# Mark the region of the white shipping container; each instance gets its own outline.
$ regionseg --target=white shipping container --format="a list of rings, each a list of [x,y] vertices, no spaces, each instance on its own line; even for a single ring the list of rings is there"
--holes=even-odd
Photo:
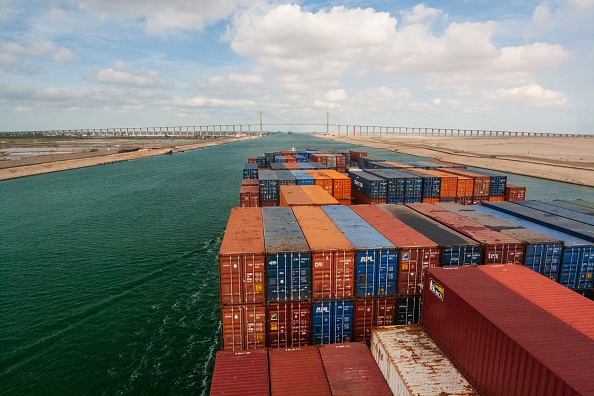
[[[456,395],[479,395],[474,389],[419,325],[404,325],[379,327],[372,330],[371,351],[392,392],[397,396],[404,396],[421,395],[425,396]]]

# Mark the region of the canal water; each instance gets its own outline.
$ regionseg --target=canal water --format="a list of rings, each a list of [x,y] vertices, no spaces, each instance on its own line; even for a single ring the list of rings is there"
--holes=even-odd
[[[231,208],[238,205],[243,166],[247,159],[271,151],[320,148],[335,151],[361,148],[371,155],[398,162],[418,158],[402,154],[350,145],[299,134],[282,134],[179,153],[0,182],[0,394],[208,394],[216,351],[221,349],[217,254]],[[591,198],[594,189],[514,175],[509,175],[510,183],[528,186],[528,199]]]

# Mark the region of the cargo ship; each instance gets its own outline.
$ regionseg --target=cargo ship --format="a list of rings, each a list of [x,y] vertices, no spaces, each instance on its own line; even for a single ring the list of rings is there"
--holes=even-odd
[[[594,249],[594,217],[587,201],[524,201],[526,188],[507,184],[506,176],[471,171],[455,164],[424,162],[400,164],[367,157],[366,152],[333,153],[321,150],[291,150],[250,158],[244,168],[239,207],[232,210],[219,254],[223,349],[217,355],[210,394],[388,394],[523,395],[592,394],[594,387],[594,303],[593,299]]]

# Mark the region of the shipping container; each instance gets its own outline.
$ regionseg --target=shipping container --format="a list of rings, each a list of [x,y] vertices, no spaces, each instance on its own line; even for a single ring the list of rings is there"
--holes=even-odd
[[[303,170],[299,169],[300,170],[291,170],[291,172],[296,180],[298,186],[299,185],[315,185],[313,177]]]
[[[308,245],[295,218],[291,209],[286,207],[262,208],[262,213],[266,255],[267,301],[272,302],[295,301],[305,301],[310,299],[310,285],[311,257]]]
[[[243,169],[243,179],[258,179],[258,168],[257,163],[246,163]]]
[[[293,212],[312,252],[312,267],[311,278],[313,299],[329,299],[333,298],[342,299],[354,296],[355,258],[354,247],[319,207],[294,207]]]
[[[420,203],[423,193],[423,179],[416,175],[409,173],[405,170],[391,169],[378,169],[374,170],[369,170],[369,172],[386,180],[387,182],[387,198],[396,199],[414,199],[418,198]]]
[[[318,162],[308,162],[309,166],[310,164],[311,169],[316,170],[328,169],[328,167]]]
[[[403,169],[414,169],[414,166],[398,163],[391,161],[387,161],[384,163],[395,166],[396,168]]]
[[[441,266],[453,266],[476,265],[482,263],[482,248],[479,243],[405,206],[397,205],[379,205],[380,208],[386,211],[400,221],[417,231],[437,244],[441,247]]]
[[[310,163],[306,162],[297,163],[297,165],[303,170],[312,170],[313,168],[313,167]]]
[[[333,182],[333,187],[332,196],[337,199],[350,199],[351,195],[351,179],[335,170],[330,169],[322,171],[332,178]]]
[[[354,201],[353,204],[358,204],[356,205],[365,204],[386,204],[388,200],[385,198],[381,198],[373,199],[375,198],[370,198],[363,192],[358,191],[354,189],[352,189],[351,193],[353,201]]]
[[[576,291],[581,291],[589,289],[593,285],[592,280],[594,276],[594,244],[590,242],[545,226],[490,208],[479,205],[476,209],[488,214],[536,231],[562,241],[564,245],[563,250],[559,275],[557,281],[562,285]]]
[[[334,198],[324,189],[318,185],[303,185],[305,186],[300,186],[312,201],[312,205],[316,206],[331,205],[337,205],[339,204],[338,200]]]
[[[304,347],[269,349],[269,356],[270,386],[271,396],[275,396],[326,395],[330,396],[331,394],[323,364],[320,356],[318,347],[314,346],[306,346]]]
[[[259,181],[256,179],[244,179],[242,182],[242,186],[259,186]]]
[[[367,157],[367,152],[359,151],[349,151],[350,155],[350,160],[358,163],[360,157]]]
[[[470,198],[474,195],[474,179],[469,177],[465,177],[457,175],[458,182],[457,183],[457,189],[456,198],[463,198],[465,197]]]
[[[507,183],[506,188],[505,201],[515,202],[516,201],[521,201],[525,200],[526,196],[526,187],[508,184]]]
[[[240,304],[265,302],[265,254],[264,235],[262,223],[262,214],[260,208],[232,208],[227,226],[219,252],[219,271],[221,304]]]
[[[463,396],[478,395],[471,385],[449,360],[426,332],[418,325],[404,325],[373,329],[371,351],[379,368],[387,382],[393,394],[397,396],[409,396],[413,395],[434,396],[457,395]]]
[[[287,185],[284,185],[279,187],[280,195],[279,206],[285,207],[302,206],[308,206],[313,205],[313,201],[311,199],[302,187],[298,185],[291,186]]]
[[[242,186],[240,190],[240,207],[259,207],[259,187],[251,185],[249,186]],[[253,178],[249,180],[254,180]]]
[[[325,173],[320,170],[305,170],[314,180],[314,185],[318,185],[324,189],[328,194],[332,195],[333,187],[333,182],[332,178]]]
[[[395,325],[405,325],[418,324],[420,319],[422,304],[421,296],[404,296],[402,297],[398,297],[396,301],[396,318]]]
[[[568,209],[559,207],[542,202],[531,200],[518,202],[517,204],[528,207],[545,212],[558,216],[564,217],[573,220],[593,226],[594,226],[594,217]]]
[[[352,341],[353,323],[353,302],[339,299],[323,300],[312,303],[312,317],[313,322],[312,335],[314,344],[325,344],[349,342]]]
[[[290,170],[284,169],[286,170],[277,170],[275,171],[278,181],[279,186],[284,185],[295,185],[298,183],[297,182]]]
[[[443,168],[442,170],[447,173],[455,174],[455,175],[473,179],[473,193],[470,195],[479,197],[488,196],[490,195],[490,189],[491,183],[490,176],[482,175],[475,172],[468,171],[455,168]]]
[[[594,241],[594,226],[577,221],[524,206],[516,203],[506,202],[487,202],[485,206],[534,222],[589,241]]]
[[[479,242],[483,245],[483,264],[503,264],[512,263],[522,265],[524,264],[525,248],[524,243],[501,233],[490,229],[478,223],[434,205],[422,204],[410,204],[409,207]]]
[[[356,191],[362,193],[370,199],[387,199],[387,183],[386,179],[362,170],[351,170],[349,173],[349,177],[352,181],[351,188],[352,192]]]
[[[491,170],[484,169],[480,169],[472,168],[471,172],[490,177],[489,196],[495,196],[504,197],[506,192],[507,176]]]
[[[594,216],[594,208],[590,208],[579,205],[574,203],[558,200],[554,200],[552,201],[543,201],[545,202],[551,205],[552,205],[567,209],[590,216]]]
[[[484,272],[479,267],[429,268],[425,278],[421,324],[423,328],[480,394],[493,395],[590,395],[594,389],[594,344],[592,340]]]
[[[480,269],[485,273],[495,279],[541,308],[594,341],[594,302],[585,298],[558,284],[534,273],[521,266],[505,265],[498,266],[481,266]]]
[[[259,202],[259,206],[262,207],[275,207],[279,206],[279,201],[264,201],[260,200]]]
[[[275,163],[286,163],[287,161],[287,160],[282,154],[280,155],[275,155],[274,160]]]
[[[396,276],[397,282],[396,292],[399,296],[412,295],[420,295],[422,291],[424,269],[431,267],[440,267],[440,250],[437,244],[377,206],[365,205],[358,205],[351,208],[359,216],[383,235],[399,250],[397,272]]]
[[[395,295],[396,289],[397,251],[392,243],[366,222],[347,206],[325,206],[321,208],[354,247],[356,251],[356,296],[361,297],[370,297],[374,296],[385,297]]]
[[[279,170],[287,170],[286,165],[285,163],[276,163],[274,162],[270,164],[269,168],[274,171]]]
[[[254,396],[270,396],[268,362],[268,352],[265,350],[251,350],[247,351],[217,351],[210,389],[210,396],[234,396],[240,394]]]
[[[321,345],[319,350],[323,363],[330,389],[333,396],[359,396],[363,395],[386,396],[391,396],[392,393],[376,363],[368,347],[362,343],[344,343],[340,344]]]
[[[259,195],[260,202],[265,201],[279,201],[279,189],[278,178],[276,175],[275,171],[269,170],[259,172]]]
[[[420,170],[412,169],[407,169],[402,171],[408,173],[412,175],[420,177],[422,180],[422,198],[439,198],[441,191],[441,177],[436,176],[425,173]]]
[[[296,162],[305,162],[307,161],[307,157],[303,156],[305,155],[297,154],[293,154],[293,156],[296,160]]]
[[[369,168],[370,163],[373,162],[385,162],[385,160],[381,159],[366,157],[360,157],[358,161],[359,168],[361,169],[365,169]]]
[[[264,303],[259,304],[226,305],[221,308],[222,321],[221,322],[223,350],[238,350],[261,349],[266,348],[266,307]]]
[[[436,170],[415,169],[415,171],[424,174],[439,178],[440,180],[440,191],[439,198],[454,198],[457,196],[457,192],[458,176]]]
[[[564,201],[572,203],[589,208],[594,209],[594,201],[585,200],[581,199],[576,199],[572,200],[566,200]]]
[[[310,345],[311,341],[311,304],[308,302],[285,302],[281,303],[267,303],[267,332],[268,346],[272,348],[280,348],[304,346]]]
[[[396,316],[395,307],[396,298],[392,297],[384,297],[380,298],[375,297],[361,298],[355,300],[354,305],[354,316],[353,341],[366,342],[368,346],[371,341],[371,332],[373,328],[380,326],[387,326],[394,325]]]
[[[524,265],[529,268],[550,279],[556,280],[558,279],[562,256],[563,246],[563,242],[559,240],[507,221],[489,215],[479,210],[475,210],[476,206],[471,207],[463,206],[453,203],[442,203],[436,205],[477,222],[485,226],[525,243],[526,245]]]
[[[292,163],[287,162],[287,163],[281,165],[284,165],[285,170],[302,170],[300,166],[295,162],[290,162]]]
[[[267,168],[268,166],[266,162],[266,157],[264,156],[260,156],[262,157],[257,157],[257,164],[258,168]]]

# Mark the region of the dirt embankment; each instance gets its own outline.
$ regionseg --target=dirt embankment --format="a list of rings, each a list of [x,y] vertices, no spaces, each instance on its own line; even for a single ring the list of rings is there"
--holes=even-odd
[[[388,136],[362,136],[328,135],[322,136],[330,139],[364,146],[384,149],[451,162],[477,167],[594,187],[594,136],[584,138],[562,137],[472,137]]]

